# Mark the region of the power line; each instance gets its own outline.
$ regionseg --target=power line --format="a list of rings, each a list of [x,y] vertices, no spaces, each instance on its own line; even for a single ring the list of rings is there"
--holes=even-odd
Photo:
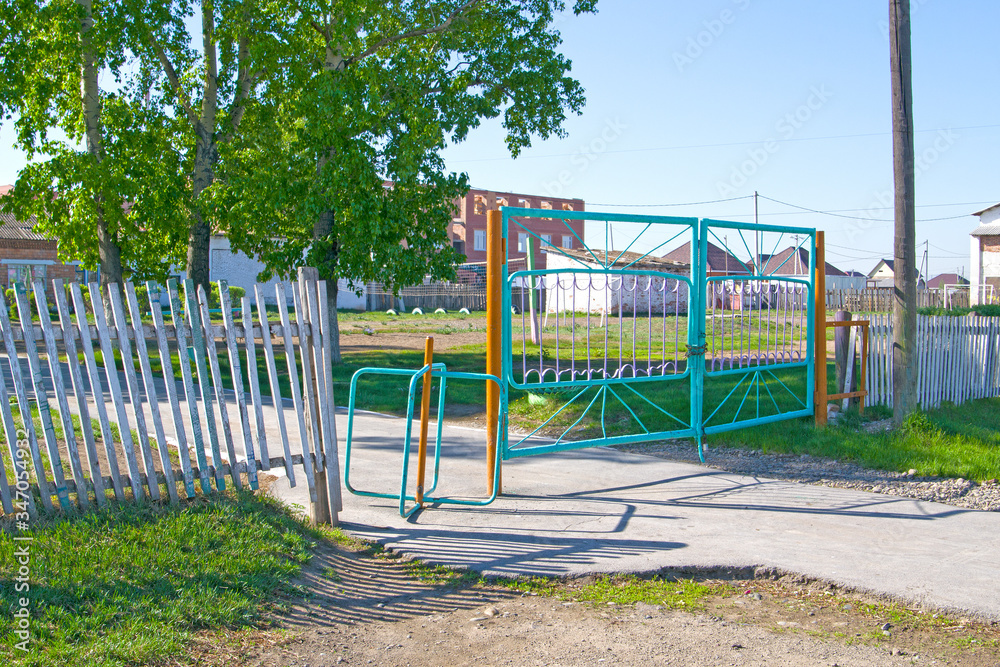
[[[786,202],[761,195],[764,198],[776,203],[794,208],[811,213],[841,218],[877,222],[894,222],[894,219],[885,219],[873,218],[866,216],[854,216],[846,215],[829,211],[823,211]],[[917,220],[916,222],[926,222],[952,220],[969,217],[968,213],[963,215],[944,217]]]
[[[603,206],[620,208],[633,207],[675,207],[701,205],[729,202],[753,198],[755,195],[747,195],[745,196],[696,202],[657,204],[620,204],[598,203],[587,203],[591,206]]]

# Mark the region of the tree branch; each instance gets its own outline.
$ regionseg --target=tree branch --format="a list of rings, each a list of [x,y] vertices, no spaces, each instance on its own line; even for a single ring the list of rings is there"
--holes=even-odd
[[[442,33],[448,30],[458,18],[483,0],[468,0],[455,9],[446,19],[437,25],[427,28],[417,29],[382,39],[360,53],[346,60],[345,65],[362,60],[374,54],[386,46],[405,40],[428,35]]]
[[[246,110],[246,104],[251,92],[264,72],[263,70],[254,73],[250,73],[249,58],[249,39],[244,35],[239,38],[238,59],[237,94],[232,104],[229,115],[230,128],[220,140],[220,143],[227,143],[231,141],[236,132]]]
[[[173,66],[161,45],[151,33],[148,33],[148,39],[168,79],[189,119],[193,124],[197,124],[199,119],[193,107]]]

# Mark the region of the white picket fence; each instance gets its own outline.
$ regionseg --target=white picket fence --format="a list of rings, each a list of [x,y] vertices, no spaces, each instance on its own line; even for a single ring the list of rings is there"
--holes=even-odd
[[[341,504],[334,410],[331,353],[325,282],[305,279],[307,268],[292,285],[294,318],[289,316],[285,286],[276,284],[277,323],[266,312],[263,285],[255,287],[256,313],[248,295],[243,297],[236,322],[227,284],[220,281],[221,324],[212,323],[205,291],[186,280],[182,303],[175,280],[168,281],[170,325],[166,323],[158,301],[140,306],[133,284],[109,286],[107,311],[98,284],[88,284],[89,305],[79,285],[53,281],[58,323],[50,318],[41,279],[33,284],[39,320],[32,323],[31,305],[23,284],[14,285],[19,323],[10,321],[7,304],[0,293],[0,333],[4,342],[0,362],[0,415],[7,448],[0,456],[0,503],[5,514],[38,513],[38,501],[46,512],[103,506],[111,500],[192,498],[199,489],[203,495],[226,489],[228,477],[235,488],[258,488],[258,472],[281,468],[293,487],[299,480],[295,467],[302,468],[317,521],[336,523]],[[263,400],[257,362],[266,365],[271,401]],[[276,361],[283,356],[291,396],[283,396]],[[232,380],[225,383],[220,370],[220,346],[225,348]],[[295,424],[287,426],[285,398],[291,398]],[[179,358],[180,378],[175,378],[171,356]],[[142,312],[152,313],[152,325],[141,321]],[[301,443],[302,454],[291,454],[292,443]],[[276,422],[278,439],[266,432]],[[159,373],[153,371],[154,355],[159,362]],[[57,439],[55,420],[63,431]],[[24,419],[34,409],[35,419]],[[79,416],[79,429],[71,416]]]
[[[924,409],[935,408],[945,401],[960,404],[967,400],[1000,396],[1000,317],[967,316],[963,317],[935,316],[917,316],[918,379],[917,384],[918,404]],[[874,315],[863,318],[870,321],[869,353],[866,382],[867,396],[866,405],[892,405],[893,385],[892,372],[892,315]]]

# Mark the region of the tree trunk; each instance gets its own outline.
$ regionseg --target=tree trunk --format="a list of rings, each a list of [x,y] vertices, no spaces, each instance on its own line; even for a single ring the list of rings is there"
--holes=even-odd
[[[321,261],[314,262],[318,265],[320,279],[327,281],[327,302],[329,317],[329,330],[331,334],[331,361],[336,364],[341,363],[341,355],[339,341],[339,326],[337,310],[338,281],[334,270],[338,248],[336,240],[332,238],[335,212],[331,210],[326,210],[319,215],[313,229],[313,241],[329,241],[328,256]],[[321,161],[319,168],[321,170],[325,161]]]
[[[198,198],[214,181],[215,169],[218,158],[218,148],[216,140],[216,127],[218,103],[216,43],[214,37],[214,3],[207,0],[202,4],[203,42],[206,68],[201,113],[197,123],[195,160],[192,181],[192,194],[194,206],[189,234],[187,261],[187,276],[197,285],[203,285],[206,293],[210,293],[210,245],[211,228],[199,208]]]
[[[82,69],[82,106],[88,152],[99,165],[103,159],[103,130],[101,124],[101,104],[98,80],[98,69],[91,34],[94,22],[92,0],[78,0],[81,11],[80,34],[83,64]],[[102,193],[96,193],[95,203],[101,284],[106,286],[110,283],[121,283],[122,277],[121,251],[116,236],[109,227],[104,211],[104,199]]]
[[[917,372],[915,243],[914,166],[910,22],[910,0],[890,0],[890,42],[892,89],[895,203],[893,349],[893,416],[895,424],[900,425],[909,413],[916,409]]]

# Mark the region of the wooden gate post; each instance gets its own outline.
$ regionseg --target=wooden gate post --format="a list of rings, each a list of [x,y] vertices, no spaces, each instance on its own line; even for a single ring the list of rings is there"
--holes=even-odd
[[[314,454],[317,462],[323,459],[322,471],[317,464],[314,474],[316,501],[310,505],[310,520],[315,525],[338,525],[338,498],[336,493],[339,487],[339,466],[328,461],[324,453],[337,450],[335,446],[331,448],[326,441],[331,435],[323,427],[324,418],[333,419],[333,411],[325,405],[329,397],[326,384],[331,379],[326,376],[326,359],[314,358],[315,372],[310,376],[303,372],[303,382],[308,377],[313,383],[313,391],[308,391],[304,386],[303,399],[312,398],[304,404],[308,432],[320,434],[318,440],[320,447]],[[320,336],[320,307],[314,313],[309,304],[312,294],[316,294],[319,305],[318,294],[319,273],[316,267],[299,267],[298,272],[298,286],[303,304],[302,308],[310,327],[309,340],[305,347],[315,351],[321,356],[327,353],[313,340]],[[309,442],[303,442],[303,455],[308,456]],[[310,359],[302,358],[303,365]],[[305,323],[300,319],[299,327]],[[336,474],[329,480],[331,472]],[[313,442],[318,442],[314,436]],[[299,335],[303,336],[300,328]]]
[[[488,210],[487,215],[487,340],[486,373],[502,379],[502,327],[503,323],[502,302],[502,267],[506,260],[506,251],[503,235],[503,216],[499,210]],[[497,440],[499,424],[500,398],[500,389],[494,382],[486,381],[487,434],[487,458],[488,480],[487,493],[492,493],[495,481],[493,471],[499,469],[496,464],[498,455]]]
[[[814,393],[815,407],[815,426],[823,426],[827,425],[827,369],[825,281],[825,236],[823,231],[817,231],[815,242],[815,265],[814,288],[815,295],[814,330],[815,389]]]

